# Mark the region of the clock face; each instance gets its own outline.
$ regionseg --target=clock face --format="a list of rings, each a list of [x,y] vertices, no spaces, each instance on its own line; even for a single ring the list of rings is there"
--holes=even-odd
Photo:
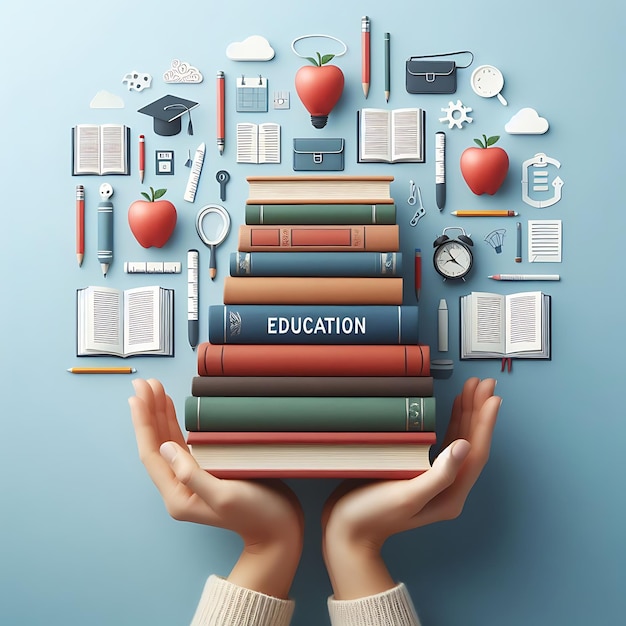
[[[435,249],[433,260],[436,271],[445,278],[454,279],[458,279],[462,278],[468,273],[472,266],[473,262],[473,257],[471,252],[468,247],[458,241],[453,240],[445,242]]]

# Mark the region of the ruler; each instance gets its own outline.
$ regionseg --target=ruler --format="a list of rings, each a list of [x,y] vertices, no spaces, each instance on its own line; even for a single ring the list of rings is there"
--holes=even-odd
[[[199,298],[198,283],[199,255],[198,250],[190,249],[187,253],[187,276],[188,298],[188,304],[187,308],[188,314],[188,336],[191,347],[194,348],[198,345],[199,337]]]
[[[184,200],[190,202],[194,202],[199,180],[203,165],[206,148],[205,143],[201,143],[196,150],[184,195]]]

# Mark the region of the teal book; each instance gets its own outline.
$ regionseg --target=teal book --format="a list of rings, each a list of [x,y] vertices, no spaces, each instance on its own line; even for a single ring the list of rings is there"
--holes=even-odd
[[[187,431],[210,431],[249,432],[253,431],[290,432],[403,432],[418,431],[435,432],[436,397],[384,397],[362,396],[345,397],[301,396],[187,396],[185,403],[184,419]]]
[[[275,305],[225,304],[221,305],[210,305],[208,309],[208,336],[210,344],[417,344],[419,308],[415,305]]]
[[[322,254],[318,252],[232,252],[230,256],[230,276],[252,276],[353,277],[400,277],[402,273],[402,252],[326,252]]]

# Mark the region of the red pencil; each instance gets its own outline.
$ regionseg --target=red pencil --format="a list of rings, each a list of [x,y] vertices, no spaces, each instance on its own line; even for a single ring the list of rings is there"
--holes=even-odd
[[[362,63],[362,86],[365,99],[368,96],[370,83],[370,20],[367,16],[363,16],[361,22]]]
[[[84,207],[85,193],[83,185],[76,185],[76,254],[79,267],[81,266],[84,258]]]
[[[217,71],[216,84],[217,99],[216,103],[217,121],[217,144],[220,155],[223,154],[225,147],[225,76],[223,71]]]

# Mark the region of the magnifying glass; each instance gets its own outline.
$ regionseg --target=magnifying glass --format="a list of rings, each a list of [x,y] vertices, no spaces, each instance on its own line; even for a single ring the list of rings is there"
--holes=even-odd
[[[210,250],[209,274],[212,281],[216,275],[216,249],[225,239],[229,233],[231,221],[228,213],[225,208],[219,205],[207,205],[200,209],[196,219],[196,227],[197,233],[202,241]]]
[[[471,86],[474,92],[481,97],[489,98],[496,96],[503,106],[508,104],[504,97],[500,93],[504,85],[504,79],[500,70],[494,66],[488,65],[482,65],[475,69],[472,74],[470,80]]]

